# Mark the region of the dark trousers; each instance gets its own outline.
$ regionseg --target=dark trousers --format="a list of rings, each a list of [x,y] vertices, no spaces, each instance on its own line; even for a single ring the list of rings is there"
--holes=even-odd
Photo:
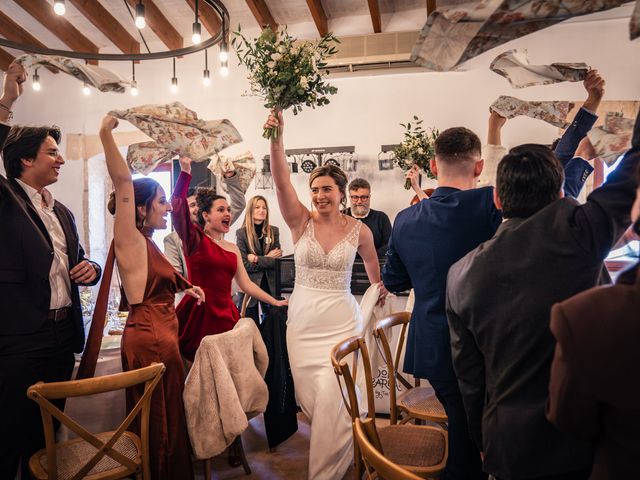
[[[262,302],[256,300],[255,305],[251,307],[247,306],[245,313],[247,317],[252,318],[259,328],[262,321],[263,316],[267,314],[271,306],[272,305]],[[270,290],[266,274],[263,274],[260,284],[260,288],[266,292],[270,294]],[[261,318],[259,308],[261,307],[263,315]]]
[[[587,480],[590,476],[590,470],[582,470],[561,474],[541,477],[537,477],[527,480]],[[495,480],[502,480],[497,477],[495,477]]]
[[[487,475],[482,470],[482,464],[479,452],[469,433],[467,418],[456,377],[449,380],[429,380],[438,399],[442,404],[448,417],[448,431],[449,453],[446,467],[440,480],[465,480],[486,479]]]
[[[0,336],[0,479],[14,479],[21,458],[22,480],[31,478],[28,468],[30,456],[45,446],[44,436],[40,410],[38,404],[26,396],[28,387],[40,381],[46,382],[65,381],[71,378],[75,361],[72,344],[74,331],[70,318],[56,324],[48,320],[41,330],[30,335]],[[51,402],[64,412],[64,399]],[[60,426],[57,421],[55,427]]]

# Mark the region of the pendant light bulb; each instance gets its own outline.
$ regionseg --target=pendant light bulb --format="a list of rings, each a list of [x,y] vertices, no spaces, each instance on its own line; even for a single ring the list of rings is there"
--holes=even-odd
[[[205,86],[209,86],[211,83],[210,75],[210,71],[207,69],[205,69],[203,73],[203,85]]]
[[[39,81],[39,76],[36,69],[32,78],[32,87],[34,91],[40,91],[41,89],[41,85]]]
[[[82,91],[85,96],[89,96],[91,94],[91,90],[89,86],[85,83],[83,87]]]
[[[137,86],[137,84],[134,80],[131,85],[130,92],[131,96],[137,96],[139,92]]]
[[[196,21],[192,26],[192,40],[193,44],[200,44],[202,39],[201,34],[201,25],[200,23]]]
[[[178,81],[177,77],[173,77],[171,80],[171,85],[170,89],[172,93],[176,94],[178,91]]]
[[[55,13],[60,16],[64,15],[66,12],[65,4],[64,0],[55,0],[54,3],[53,8]]]
[[[224,77],[227,77],[229,74],[229,70],[228,66],[226,62],[223,62],[220,69],[220,75]]]
[[[145,8],[141,1],[136,5],[135,9],[136,13],[135,18],[135,24],[138,29],[142,29],[145,28],[146,24],[145,15]]]
[[[227,62],[228,60],[228,52],[222,47],[221,46],[219,57],[220,62]]]

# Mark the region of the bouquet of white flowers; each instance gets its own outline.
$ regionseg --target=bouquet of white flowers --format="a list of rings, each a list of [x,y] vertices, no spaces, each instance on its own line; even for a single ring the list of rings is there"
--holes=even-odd
[[[414,115],[414,124],[408,123],[399,125],[405,128],[404,139],[394,151],[395,157],[394,162],[404,171],[408,171],[413,165],[417,165],[429,178],[434,179],[435,177],[430,168],[430,159],[435,156],[435,141],[439,133],[437,129],[431,128],[429,133],[422,129],[421,124],[424,122]],[[411,184],[408,178],[405,182],[405,188],[410,190]]]
[[[287,33],[286,28],[275,33],[267,26],[258,38],[252,41],[246,39],[240,32],[240,27],[232,41],[240,62],[248,68],[251,94],[261,97],[265,100],[265,107],[275,110],[283,110],[293,107],[294,115],[302,110],[303,105],[312,108],[328,104],[329,100],[327,96],[337,93],[337,88],[328,84],[324,78],[329,72],[324,70],[326,58],[336,52],[333,42],[340,42],[331,34],[324,35],[318,42],[299,42]],[[277,128],[264,129],[263,138],[277,138]]]

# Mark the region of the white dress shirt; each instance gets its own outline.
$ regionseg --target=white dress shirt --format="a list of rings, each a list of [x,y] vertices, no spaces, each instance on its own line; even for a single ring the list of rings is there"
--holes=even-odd
[[[53,209],[54,203],[54,199],[51,193],[45,188],[40,192],[20,180],[16,178],[17,182],[27,194],[48,232],[53,244],[54,255],[49,274],[49,280],[51,292],[50,309],[57,309],[70,306],[72,302],[71,297],[71,293],[67,244],[65,235],[58,218]]]

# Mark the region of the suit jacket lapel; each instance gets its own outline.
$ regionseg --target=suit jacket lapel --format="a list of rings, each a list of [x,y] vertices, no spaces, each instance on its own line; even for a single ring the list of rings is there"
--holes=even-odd
[[[14,192],[24,201],[25,205],[25,209],[35,224],[42,234],[44,238],[50,247],[54,246],[43,222],[27,194],[24,190],[15,180],[11,179],[10,182]]]

